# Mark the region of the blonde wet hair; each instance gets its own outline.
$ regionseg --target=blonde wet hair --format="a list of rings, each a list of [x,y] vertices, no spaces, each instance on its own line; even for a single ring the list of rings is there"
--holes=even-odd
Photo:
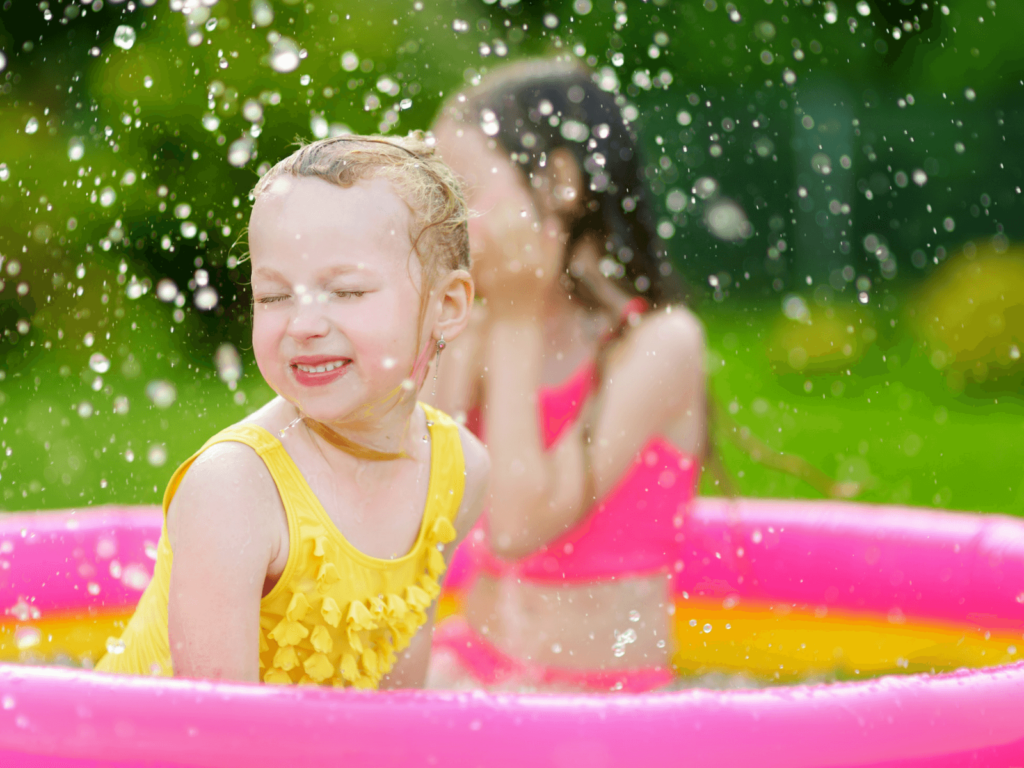
[[[293,177],[318,178],[344,188],[372,178],[387,179],[413,213],[410,240],[423,268],[425,285],[429,285],[443,274],[458,269],[469,269],[468,212],[459,181],[449,168],[435,153],[433,140],[416,131],[404,137],[345,135],[320,140],[305,145],[272,167],[258,182],[252,195],[256,198],[269,191],[282,179]]]

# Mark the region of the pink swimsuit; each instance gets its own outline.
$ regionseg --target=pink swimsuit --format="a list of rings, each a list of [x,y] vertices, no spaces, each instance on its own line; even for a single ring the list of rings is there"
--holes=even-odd
[[[495,576],[545,583],[586,582],[674,571],[685,512],[695,494],[700,465],[693,457],[684,454],[663,438],[656,435],[642,448],[615,488],[589,511],[574,528],[527,557],[515,561],[498,558],[488,549],[485,531],[478,531],[467,540],[473,567]],[[490,687],[536,685],[572,688],[576,690],[642,692],[669,685],[675,674],[667,667],[603,670],[583,670],[548,667],[511,657],[490,643],[460,617],[452,617],[435,628],[434,648],[451,651],[479,683]],[[559,387],[542,390],[538,398],[545,447],[550,449],[578,417],[596,382],[596,367],[590,363]],[[478,413],[469,425],[480,435]]]
[[[681,539],[684,514],[695,493],[700,464],[692,457],[684,454],[662,437],[654,436],[640,451],[617,485],[589,511],[574,528],[527,557],[513,561],[498,558],[487,548],[486,537],[474,536],[471,552],[476,566],[494,576],[511,576],[537,582],[585,582],[664,572],[673,566]],[[561,386],[540,391],[539,404],[545,447],[549,449],[578,417],[595,384],[595,367],[591,364],[583,368]]]

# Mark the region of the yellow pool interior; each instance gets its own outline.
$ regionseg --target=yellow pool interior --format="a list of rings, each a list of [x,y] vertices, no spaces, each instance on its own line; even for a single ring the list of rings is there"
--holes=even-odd
[[[1024,635],[1018,630],[999,630],[935,621],[921,621],[897,615],[884,616],[806,606],[744,602],[737,605],[693,598],[676,600],[676,651],[673,663],[682,678],[716,672],[743,675],[762,684],[787,683],[818,679],[853,679],[891,673],[937,672],[966,667],[987,667],[1019,660],[1024,649]],[[6,617],[0,624],[0,661],[22,663],[67,663],[91,667],[105,651],[107,637],[120,635],[131,612],[115,612],[45,617],[25,622]],[[445,594],[438,606],[438,621],[459,611],[459,595]]]

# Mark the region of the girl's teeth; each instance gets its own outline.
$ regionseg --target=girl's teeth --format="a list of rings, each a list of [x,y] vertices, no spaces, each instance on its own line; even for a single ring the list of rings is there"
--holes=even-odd
[[[320,373],[335,370],[343,365],[342,360],[318,366],[311,366],[300,364],[296,366],[301,371],[309,373]]]

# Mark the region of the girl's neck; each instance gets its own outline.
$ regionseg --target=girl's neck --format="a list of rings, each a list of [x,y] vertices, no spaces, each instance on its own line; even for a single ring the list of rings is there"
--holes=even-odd
[[[405,394],[396,402],[376,406],[376,411],[366,414],[363,418],[313,423],[308,436],[325,456],[344,457],[360,460],[414,455],[411,424],[416,405],[416,398]]]

